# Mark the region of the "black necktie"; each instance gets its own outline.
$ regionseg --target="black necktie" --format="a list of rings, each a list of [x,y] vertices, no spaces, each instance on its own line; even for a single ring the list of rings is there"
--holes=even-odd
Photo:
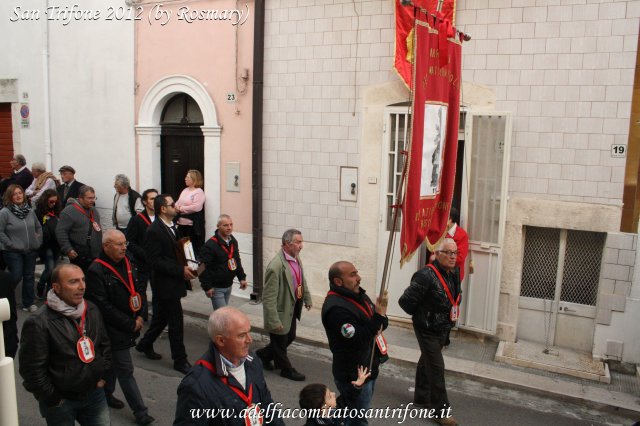
[[[69,187],[68,183],[65,183],[64,185],[63,198],[66,198],[68,194],[69,188]]]

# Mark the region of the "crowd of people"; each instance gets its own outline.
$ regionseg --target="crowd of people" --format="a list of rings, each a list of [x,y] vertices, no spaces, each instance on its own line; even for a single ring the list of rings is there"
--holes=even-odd
[[[176,425],[205,424],[285,424],[277,414],[266,418],[261,410],[273,402],[263,371],[279,370],[282,377],[295,381],[306,381],[305,375],[293,367],[286,350],[294,340],[303,308],[312,309],[312,299],[300,255],[304,241],[301,231],[289,228],[282,234],[282,247],[266,267],[262,297],[264,324],[270,344],[249,355],[251,325],[245,313],[228,306],[234,279],[245,289],[248,285],[233,230],[233,219],[225,213],[219,216],[214,235],[205,241],[203,180],[200,171],[190,169],[185,178],[185,188],[177,200],[156,190],[134,191],[126,175],[115,176],[112,227],[105,227],[95,206],[96,190],[76,180],[73,166],[60,167],[60,181],[37,162],[29,172],[24,157],[18,154],[10,161],[15,173],[0,184],[4,190],[0,221],[0,242],[7,271],[0,273],[0,297],[8,297],[12,310],[11,320],[4,323],[6,356],[18,356],[24,387],[38,399],[41,414],[49,425],[110,425],[109,408],[122,409],[126,404],[113,395],[118,382],[137,424],[150,424],[155,420],[149,413],[135,379],[131,347],[153,361],[162,359],[153,344],[167,327],[173,368],[186,375],[177,391]],[[338,261],[328,269],[328,292],[322,307],[322,321],[333,357],[332,371],[339,398],[324,384],[309,384],[300,391],[300,407],[319,410],[306,424],[367,425],[366,410],[370,407],[380,367],[389,357],[383,332],[388,326],[386,296],[378,297],[374,303],[362,287],[358,269],[350,262]],[[399,305],[411,314],[422,355],[418,364],[414,402],[417,406],[439,410],[448,408],[441,349],[449,343],[449,331],[456,322],[461,290],[457,243],[449,237],[441,241],[432,263],[415,274]],[[211,300],[213,311],[208,322],[209,350],[192,365],[184,343],[182,300],[198,275],[203,292]],[[242,415],[234,419],[214,420],[193,417],[194,409],[231,409]],[[15,290],[22,282],[22,310],[29,313],[18,340]],[[186,260],[183,245],[187,237],[204,268],[193,269]],[[356,417],[334,418],[330,410],[340,407],[356,410]],[[38,257],[45,267],[36,285],[35,268]],[[441,415],[435,417],[440,424],[456,424],[452,417]],[[151,307],[147,302],[147,286],[151,284]],[[145,322],[150,324],[140,339]],[[38,308],[37,298],[46,301]]]

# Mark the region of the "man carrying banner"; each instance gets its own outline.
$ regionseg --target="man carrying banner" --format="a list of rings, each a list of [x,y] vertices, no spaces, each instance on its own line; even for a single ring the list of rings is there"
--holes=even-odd
[[[409,286],[399,300],[400,307],[412,317],[413,327],[422,353],[417,366],[415,384],[414,405],[434,409],[439,417],[434,420],[443,425],[458,425],[451,415],[451,410],[445,386],[444,363],[442,348],[450,344],[449,335],[458,318],[461,295],[459,276],[455,271],[457,255],[457,247],[454,240],[446,238],[439,245],[436,251],[436,258],[433,263],[420,270],[413,275]]]

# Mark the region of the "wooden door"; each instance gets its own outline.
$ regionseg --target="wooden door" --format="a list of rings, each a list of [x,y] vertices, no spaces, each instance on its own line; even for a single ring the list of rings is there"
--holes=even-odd
[[[197,169],[204,175],[204,138],[200,126],[178,125],[163,125],[161,135],[162,192],[171,194],[173,198],[177,200],[181,192],[185,187],[184,179],[188,170],[193,169]]]
[[[14,154],[12,128],[11,103],[0,103],[0,177],[9,177],[12,171],[9,163]]]

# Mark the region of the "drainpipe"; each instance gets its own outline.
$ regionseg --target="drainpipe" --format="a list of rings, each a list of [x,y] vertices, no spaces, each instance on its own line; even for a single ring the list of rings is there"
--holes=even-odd
[[[263,85],[264,63],[264,39],[265,17],[265,0],[255,0],[253,70],[253,94],[252,117],[252,224],[253,246],[253,290],[250,300],[256,303],[261,299],[263,284],[263,250],[262,191],[263,131]]]
[[[52,172],[52,144],[51,139],[50,116],[49,78],[49,42],[50,38],[49,33],[50,28],[48,19],[45,19],[45,27],[43,45],[43,98],[44,144],[45,160],[44,162],[47,170]],[[49,0],[46,0],[46,10],[48,10],[49,4]]]

